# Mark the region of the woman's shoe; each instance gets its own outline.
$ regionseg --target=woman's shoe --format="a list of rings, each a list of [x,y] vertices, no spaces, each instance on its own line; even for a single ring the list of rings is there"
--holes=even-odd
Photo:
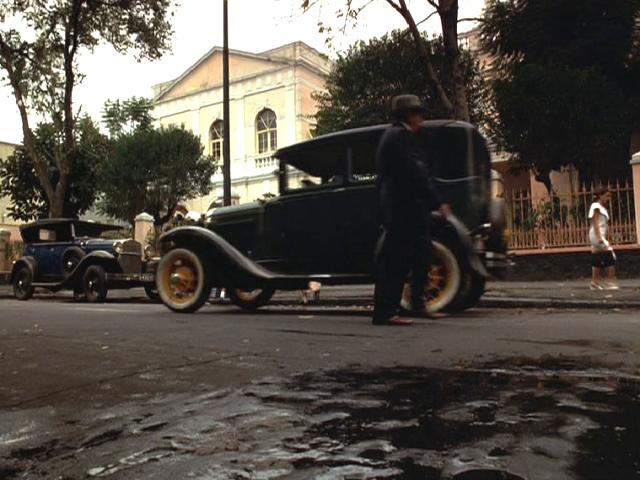
[[[591,282],[590,286],[590,290],[604,290],[604,287],[600,284],[598,284]]]
[[[604,290],[619,290],[620,288],[618,285],[614,284],[605,283]]]

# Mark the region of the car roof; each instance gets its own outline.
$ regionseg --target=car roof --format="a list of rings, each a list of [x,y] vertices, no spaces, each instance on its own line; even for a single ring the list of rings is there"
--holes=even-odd
[[[23,235],[33,230],[40,228],[54,227],[65,224],[72,224],[86,232],[87,232],[87,236],[97,236],[106,231],[117,230],[127,227],[119,225],[100,223],[67,218],[54,218],[52,219],[43,219],[27,224],[20,226],[20,230]]]
[[[332,164],[336,162],[336,154],[344,153],[344,144],[365,144],[371,152],[375,152],[379,138],[390,125],[390,123],[345,130],[323,135],[281,148],[275,152],[274,156],[290,165],[314,176],[323,176],[334,171]],[[428,129],[447,127],[470,129],[475,131],[476,127],[469,123],[455,120],[445,119],[443,120],[428,120],[423,122],[422,127]]]

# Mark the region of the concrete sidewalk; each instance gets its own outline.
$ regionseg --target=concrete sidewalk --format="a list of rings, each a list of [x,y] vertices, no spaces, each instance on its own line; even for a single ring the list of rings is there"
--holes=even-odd
[[[592,291],[589,287],[589,280],[553,281],[544,282],[540,281],[532,282],[496,281],[488,283],[487,290],[480,302],[480,306],[498,308],[546,308],[550,307],[563,308],[640,308],[640,279],[636,280],[623,280],[619,282],[620,290],[614,291]],[[359,286],[324,287],[320,291],[320,304],[356,305],[371,304],[373,296],[373,285]],[[281,292],[274,297],[274,301],[285,303],[300,302],[302,295],[298,292]]]
[[[489,282],[487,291],[481,300],[480,306],[497,308],[626,308],[640,309],[640,280],[620,280],[620,291],[593,291],[589,289],[589,280],[534,282]],[[371,305],[373,296],[373,285],[357,285],[353,286],[322,287],[319,302],[309,302],[313,305],[334,306],[362,306]],[[135,302],[147,300],[142,288],[130,290],[114,290],[109,293],[109,298],[119,302],[130,300]],[[298,291],[292,292],[278,292],[272,301],[273,304],[286,305],[302,304],[302,293]],[[0,299],[13,299],[11,286],[0,284]],[[61,292],[56,294],[36,294],[41,298],[51,297],[62,298],[71,297],[70,292]]]

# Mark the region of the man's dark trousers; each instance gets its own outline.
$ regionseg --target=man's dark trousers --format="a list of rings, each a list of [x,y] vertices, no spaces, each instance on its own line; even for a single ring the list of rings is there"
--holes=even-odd
[[[424,291],[428,276],[428,271],[432,262],[433,254],[430,232],[427,225],[417,225],[411,227],[386,229],[379,239],[376,262],[376,284],[374,298],[375,302],[373,320],[373,324],[384,324],[391,317],[398,313],[403,290],[409,274],[411,272],[411,286],[412,310],[424,311]]]

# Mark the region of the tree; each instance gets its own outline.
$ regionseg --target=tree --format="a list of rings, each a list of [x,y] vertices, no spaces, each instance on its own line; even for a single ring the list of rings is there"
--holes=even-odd
[[[629,150],[632,129],[640,119],[640,59],[638,18],[640,13],[640,2],[636,0],[592,0],[585,2],[570,0],[491,0],[487,3],[482,30],[482,41],[486,50],[494,56],[494,78],[490,91],[490,102],[493,112],[489,117],[489,132],[499,147],[512,154],[519,166],[533,169],[541,181],[551,190],[550,172],[571,165],[578,169],[583,181],[590,181],[596,176],[604,179],[625,174],[628,170]]]
[[[465,80],[463,60],[458,41],[458,24],[460,20],[458,16],[458,0],[421,0],[435,9],[433,12],[421,21],[417,21],[408,5],[406,0],[383,0],[387,5],[403,18],[408,27],[408,31],[414,43],[415,49],[425,71],[425,77],[447,117],[468,121],[470,120],[469,100]],[[442,76],[443,70],[438,71],[435,60],[436,56],[431,44],[420,30],[420,24],[436,14],[439,16],[442,30],[442,42],[447,74],[446,78]],[[343,0],[344,6],[337,11],[336,16],[343,21],[343,31],[351,23],[355,23],[363,10],[373,4],[382,3],[371,0]],[[301,4],[303,11],[309,11],[312,7],[323,4],[325,0],[302,0]],[[331,32],[333,27],[328,27],[323,23],[319,22],[319,32]]]
[[[135,216],[142,212],[148,213],[154,217],[154,222],[157,227],[167,223],[180,202],[210,193],[211,179],[216,170],[216,166],[209,157],[203,156],[203,147],[198,136],[181,128],[172,127],[159,129],[138,129],[132,132],[123,134],[114,141],[111,153],[101,165],[99,176],[102,194],[98,208],[105,214],[133,223]]]
[[[106,155],[109,147],[108,140],[99,130],[89,117],[80,118],[78,128],[74,130],[76,147],[70,161],[69,188],[63,204],[60,216],[70,218],[76,218],[88,210],[95,201],[97,189],[96,171],[100,162]],[[8,196],[11,200],[9,215],[15,220],[26,221],[47,217],[50,210],[49,200],[38,178],[26,148],[21,146],[9,157],[0,163],[0,196]],[[53,124],[43,123],[38,125],[34,133],[38,153],[47,163],[47,173],[52,184],[57,183],[60,173],[55,160],[64,147],[63,136]]]
[[[112,138],[116,138],[126,133],[130,133],[136,130],[151,128],[153,120],[150,112],[152,107],[152,101],[146,98],[135,96],[122,101],[118,100],[107,100],[103,110],[103,120]]]
[[[36,176],[47,198],[50,217],[62,215],[70,181],[72,160],[76,154],[76,137],[74,133],[77,121],[73,103],[74,88],[83,79],[78,67],[78,55],[83,51],[92,52],[99,44],[109,44],[119,52],[135,51],[140,58],[158,58],[168,49],[171,31],[167,16],[173,0],[126,0],[122,1],[102,0],[3,0],[0,4],[0,24],[8,26],[0,29],[0,70],[13,91],[22,122],[23,143]],[[33,113],[46,117],[62,135],[64,148],[56,152],[54,162],[59,173],[54,183],[48,173],[49,162],[37,148],[37,139],[29,121]],[[20,31],[9,26],[13,24],[23,25]]]
[[[336,60],[326,82],[326,90],[315,94],[314,97],[318,104],[316,133],[321,134],[344,129],[387,122],[389,118],[389,107],[391,98],[399,94],[409,92],[419,95],[428,109],[428,116],[435,118],[447,117],[447,113],[438,100],[438,94],[427,80],[427,74],[415,52],[414,41],[405,32],[395,31],[390,34],[364,42],[358,42]],[[472,122],[481,122],[483,115],[481,105],[482,83],[477,64],[468,52],[463,52],[462,59],[464,82],[469,94],[470,118]],[[433,54],[432,61],[439,78],[448,79],[443,40],[439,38],[428,41]]]

